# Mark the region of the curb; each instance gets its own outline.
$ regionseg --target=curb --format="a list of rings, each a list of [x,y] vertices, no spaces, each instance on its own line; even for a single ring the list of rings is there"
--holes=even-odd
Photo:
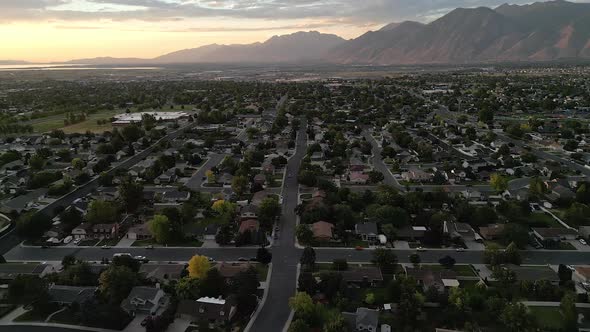
[[[269,270],[267,274],[266,283],[266,287],[262,298],[258,305],[257,309],[256,310],[251,317],[247,325],[244,330],[244,332],[249,332],[251,328],[265,304],[268,294],[270,287],[270,282],[272,274],[273,266],[271,262]]]
[[[282,332],[288,332],[288,330],[293,319],[295,314],[294,310],[291,310],[290,314],[286,322],[284,328],[283,326]],[[299,262],[297,265],[296,282],[295,280],[296,291],[297,293],[298,281],[300,273],[301,265]]]

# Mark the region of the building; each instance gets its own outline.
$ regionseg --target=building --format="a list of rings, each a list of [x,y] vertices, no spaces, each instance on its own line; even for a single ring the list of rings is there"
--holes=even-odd
[[[219,298],[202,297],[195,301],[191,300],[183,300],[178,304],[177,314],[182,318],[197,322],[202,321],[208,321],[210,329],[219,326],[221,326],[230,321],[236,313],[236,305],[232,299],[227,300]]]
[[[128,239],[139,240],[143,240],[150,239],[153,237],[150,231],[149,230],[148,223],[142,223],[144,224],[137,225],[130,228],[129,229],[127,233],[127,237]]]
[[[345,320],[348,324],[351,331],[374,332],[378,332],[379,310],[370,309],[362,307],[357,309],[355,313],[343,312],[342,314]]]
[[[481,236],[483,239],[492,241],[497,239],[502,233],[504,229],[505,225],[503,224],[490,224],[490,225],[483,227],[479,227],[479,232]]]
[[[406,272],[407,276],[414,278],[417,282],[423,289],[425,291],[432,288],[437,289],[441,293],[447,289],[453,287],[458,287],[459,283],[457,279],[457,273],[451,270],[444,269],[435,271],[426,267],[417,268],[411,267],[406,267]]]
[[[151,280],[153,282],[161,282],[166,283],[173,280],[177,281],[181,278],[185,269],[185,264],[164,264],[150,263],[148,264],[142,264],[138,272],[143,275],[145,279]]]
[[[95,296],[98,287],[83,287],[67,286],[51,284],[48,289],[48,294],[52,303],[56,303],[60,305],[71,305],[75,303],[81,304],[91,299]]]
[[[549,227],[542,228],[532,228],[533,233],[540,241],[545,242],[549,241],[558,242],[562,240],[574,240],[577,238],[578,234],[576,230],[563,228]]]
[[[114,116],[115,120],[112,123],[113,126],[124,126],[136,123],[140,123],[144,115],[150,115],[154,117],[158,122],[167,121],[176,121],[184,118],[188,118],[190,114],[183,112],[138,112],[136,113],[125,113]]]
[[[367,241],[372,242],[377,240],[378,232],[377,228],[377,224],[373,222],[367,222],[363,223],[357,223],[355,226],[355,233],[358,237],[359,235],[363,241]]]
[[[364,267],[357,266],[351,267],[350,265],[347,270],[340,272],[342,276],[342,280],[349,285],[351,284],[355,285],[364,286],[379,287],[383,282],[383,276],[380,268],[373,266],[362,266]]]
[[[314,238],[319,241],[328,241],[332,239],[333,235],[333,231],[334,225],[330,223],[323,221],[319,221],[312,224],[311,229],[313,233]]]
[[[128,296],[121,304],[121,308],[129,314],[134,315],[138,313],[152,315],[156,315],[160,309],[164,310],[168,305],[170,300],[163,290],[153,287],[147,287],[139,286],[133,288]]]
[[[242,234],[247,231],[249,231],[253,233],[258,232],[258,231],[260,227],[258,220],[254,219],[247,219],[249,220],[245,220],[241,221],[239,229],[239,233]]]

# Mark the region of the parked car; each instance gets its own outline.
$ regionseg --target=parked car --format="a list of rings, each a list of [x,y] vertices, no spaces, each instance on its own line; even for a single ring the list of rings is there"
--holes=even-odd
[[[421,247],[419,247],[415,250],[422,252],[426,251],[426,249],[420,246]]]
[[[587,244],[586,240],[582,239],[579,239],[579,242],[583,245],[587,245]]]

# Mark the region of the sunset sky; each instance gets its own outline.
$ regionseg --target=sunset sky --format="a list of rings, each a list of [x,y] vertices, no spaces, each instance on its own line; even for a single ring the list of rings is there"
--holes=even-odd
[[[386,23],[408,20],[428,22],[457,7],[497,6],[507,0],[216,0],[0,0],[0,60],[57,61],[100,56],[151,58],[173,51],[215,43],[226,44],[263,41],[274,35],[313,30],[336,34],[345,38],[354,38],[367,31],[377,29]],[[527,3],[531,1],[514,0],[510,3]]]

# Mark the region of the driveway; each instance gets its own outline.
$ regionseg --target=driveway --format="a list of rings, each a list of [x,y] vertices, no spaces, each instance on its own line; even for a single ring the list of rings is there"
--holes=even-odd
[[[124,236],[117,244],[115,247],[122,248],[128,248],[132,246],[132,244],[137,240],[127,238],[127,236]]]

